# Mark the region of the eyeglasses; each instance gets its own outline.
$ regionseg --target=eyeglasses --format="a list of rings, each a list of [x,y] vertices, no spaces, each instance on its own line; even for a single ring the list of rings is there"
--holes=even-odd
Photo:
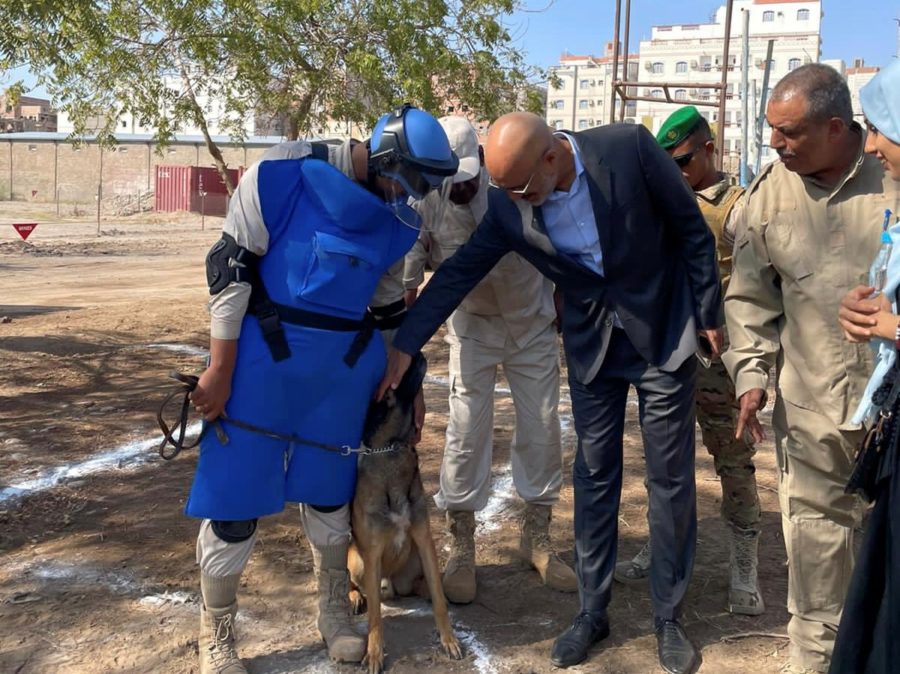
[[[705,147],[702,145],[690,151],[691,152],[676,156],[673,157],[673,159],[679,168],[683,168],[687,166],[690,162],[695,154]]]
[[[521,196],[529,192],[531,184],[538,172],[540,162],[542,161],[549,150],[549,148],[538,157],[535,167],[524,186],[519,188],[510,188],[502,186],[496,183],[493,178],[489,178],[489,186],[507,192],[507,193]]]

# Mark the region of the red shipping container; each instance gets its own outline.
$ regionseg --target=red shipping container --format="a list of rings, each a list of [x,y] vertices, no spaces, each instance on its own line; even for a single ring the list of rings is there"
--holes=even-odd
[[[159,212],[186,211],[222,217],[226,214],[229,198],[223,179],[216,168],[178,165],[157,165],[156,170],[155,209]],[[237,185],[241,172],[237,169],[228,169],[228,173],[233,185]]]

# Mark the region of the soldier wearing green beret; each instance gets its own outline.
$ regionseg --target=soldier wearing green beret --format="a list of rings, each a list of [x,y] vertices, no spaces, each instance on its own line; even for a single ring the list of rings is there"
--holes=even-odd
[[[758,615],[764,611],[764,602],[758,587],[757,569],[760,510],[753,459],[755,448],[746,438],[735,439],[737,412],[734,385],[721,361],[704,360],[705,367],[698,368],[696,411],[704,444],[712,457],[722,485],[722,516],[728,525],[731,543],[730,578],[728,608],[733,614]],[[720,275],[723,285],[723,296],[731,274],[731,261],[734,242],[733,213],[740,209],[739,201],[744,192],[742,188],[731,185],[728,176],[717,170],[715,159],[716,148],[709,124],[693,105],[678,109],[665,120],[656,137],[658,142],[673,158],[696,195],[698,204],[716,239]],[[622,582],[639,581],[649,574],[650,550],[649,541],[636,556],[617,565],[615,578]]]

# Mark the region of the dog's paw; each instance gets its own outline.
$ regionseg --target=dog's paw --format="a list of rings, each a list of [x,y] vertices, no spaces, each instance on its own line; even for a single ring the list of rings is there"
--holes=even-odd
[[[363,659],[362,664],[367,667],[369,674],[382,674],[384,667],[384,654],[382,644],[369,642],[367,653]]]
[[[349,593],[349,600],[353,614],[360,615],[366,611],[366,602],[365,598],[359,590],[351,590]]]
[[[452,633],[447,636],[441,636],[441,640],[442,646],[446,654],[452,659],[458,660],[463,658],[463,653],[461,645],[455,636]]]

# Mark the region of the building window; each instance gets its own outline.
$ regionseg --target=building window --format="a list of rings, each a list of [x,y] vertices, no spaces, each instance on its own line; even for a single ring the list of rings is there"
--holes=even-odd
[[[651,68],[651,72],[654,74],[662,74],[664,71],[664,64],[661,62],[653,62]]]
[[[688,63],[684,61],[676,62],[675,73],[687,73],[688,69]]]
[[[664,97],[664,93],[662,89],[655,89],[651,91],[651,96],[654,97],[662,98]]]
[[[558,130],[562,130],[564,128],[563,125],[563,121],[561,120],[555,120],[553,123],[554,128]]]
[[[791,71],[795,69],[800,67],[802,61],[798,58],[791,58],[788,62],[788,70]]]
[[[799,9],[797,12],[797,21],[807,21],[810,17],[810,13],[808,9]]]
[[[674,93],[673,99],[678,100],[686,100],[687,96],[686,90],[682,89],[677,89]]]
[[[588,121],[583,119],[578,121],[578,128],[579,130],[583,130],[588,128]]]
[[[583,80],[580,80],[579,86],[581,89],[585,89],[589,88],[589,80],[585,79],[581,79]]]
[[[774,11],[764,11],[762,17],[762,22],[774,22],[775,15]]]
[[[562,99],[558,99],[553,102],[552,108],[560,110],[564,109],[564,100]]]
[[[589,101],[585,99],[581,99],[583,100],[579,100],[579,106],[578,106],[580,110],[585,110],[589,108]]]

